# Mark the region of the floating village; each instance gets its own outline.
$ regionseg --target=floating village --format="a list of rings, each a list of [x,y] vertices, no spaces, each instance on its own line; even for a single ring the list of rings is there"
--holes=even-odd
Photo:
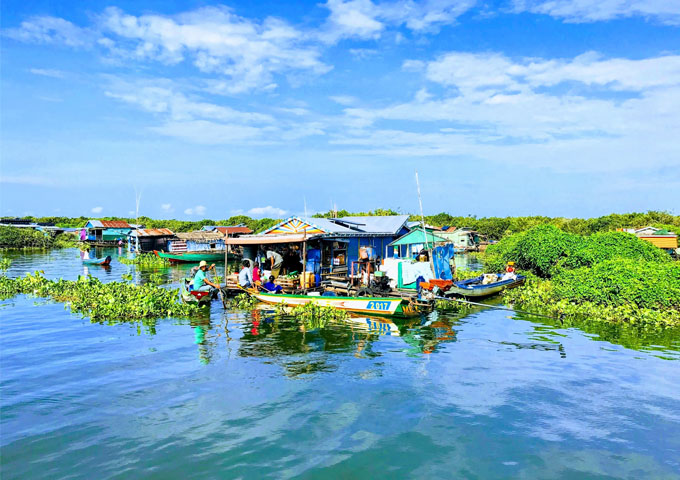
[[[83,265],[107,267],[114,261],[110,255],[99,258],[87,252],[90,247],[112,247],[126,252],[123,260],[151,255],[170,265],[189,264],[194,266],[180,282],[180,298],[184,303],[208,307],[220,298],[226,309],[228,298],[243,294],[262,303],[292,308],[310,304],[366,315],[405,317],[427,314],[443,301],[485,306],[475,302],[523,285],[527,278],[519,269],[516,261],[506,260],[496,272],[456,272],[455,256],[472,252],[482,252],[495,243],[471,228],[450,226],[436,227],[421,221],[409,221],[409,215],[369,215],[371,216],[317,217],[292,216],[258,233],[244,225],[207,225],[196,231],[174,233],[170,228],[151,228],[121,220],[90,220],[81,228],[66,229],[21,219],[5,219],[0,226],[32,229],[51,235],[67,232],[78,237],[83,248],[80,255]],[[655,227],[617,229],[653,246],[671,258],[678,258],[677,234]]]

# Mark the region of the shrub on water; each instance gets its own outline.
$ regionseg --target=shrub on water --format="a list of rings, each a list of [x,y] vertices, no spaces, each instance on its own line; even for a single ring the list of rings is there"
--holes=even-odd
[[[680,309],[680,265],[676,262],[661,262],[639,261],[620,257],[597,263],[591,268],[586,267],[570,270],[563,270],[552,279],[554,295],[558,298],[581,302],[593,302],[601,305],[616,306],[633,304],[640,308],[663,309]]]
[[[595,234],[586,238],[579,248],[574,251],[568,256],[559,261],[559,267],[570,269],[591,266],[597,263],[616,258],[624,258],[641,261],[664,262],[670,262],[671,258],[668,254],[648,242],[641,240],[632,234],[620,232],[608,232]]]
[[[552,270],[560,260],[572,255],[577,249],[581,248],[584,242],[583,237],[566,233],[551,225],[542,225],[531,229],[525,232],[505,238],[496,245],[489,247],[489,259],[486,263],[486,271],[503,271],[506,261],[515,261],[517,269],[530,271],[539,276],[546,278],[551,276]]]

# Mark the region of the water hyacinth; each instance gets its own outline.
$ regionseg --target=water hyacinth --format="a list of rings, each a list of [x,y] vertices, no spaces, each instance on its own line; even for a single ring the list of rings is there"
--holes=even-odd
[[[122,282],[103,283],[99,280],[90,276],[82,276],[76,281],[60,280],[47,280],[39,271],[19,278],[10,278],[0,275],[0,296],[6,299],[18,294],[27,294],[50,298],[57,301],[67,303],[73,311],[89,317],[93,320],[110,320],[175,317],[189,317],[198,311],[197,306],[180,303],[177,289],[172,290],[159,287],[151,284],[135,285]]]
[[[119,257],[118,260],[120,263],[127,264],[133,264],[142,267],[165,267],[169,266],[169,262],[165,259],[157,256],[151,253],[141,253],[137,254],[132,258]]]

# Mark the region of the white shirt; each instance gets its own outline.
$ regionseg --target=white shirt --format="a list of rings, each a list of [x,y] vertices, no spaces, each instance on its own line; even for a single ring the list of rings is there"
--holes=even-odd
[[[238,275],[239,277],[239,285],[243,287],[248,286],[253,284],[252,274],[251,273],[249,269],[250,268],[242,268]]]

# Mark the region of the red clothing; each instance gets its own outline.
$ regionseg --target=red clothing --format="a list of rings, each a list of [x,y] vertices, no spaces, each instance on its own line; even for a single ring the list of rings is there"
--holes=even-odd
[[[253,281],[256,282],[261,280],[261,277],[260,270],[258,267],[254,267],[253,270]]]

